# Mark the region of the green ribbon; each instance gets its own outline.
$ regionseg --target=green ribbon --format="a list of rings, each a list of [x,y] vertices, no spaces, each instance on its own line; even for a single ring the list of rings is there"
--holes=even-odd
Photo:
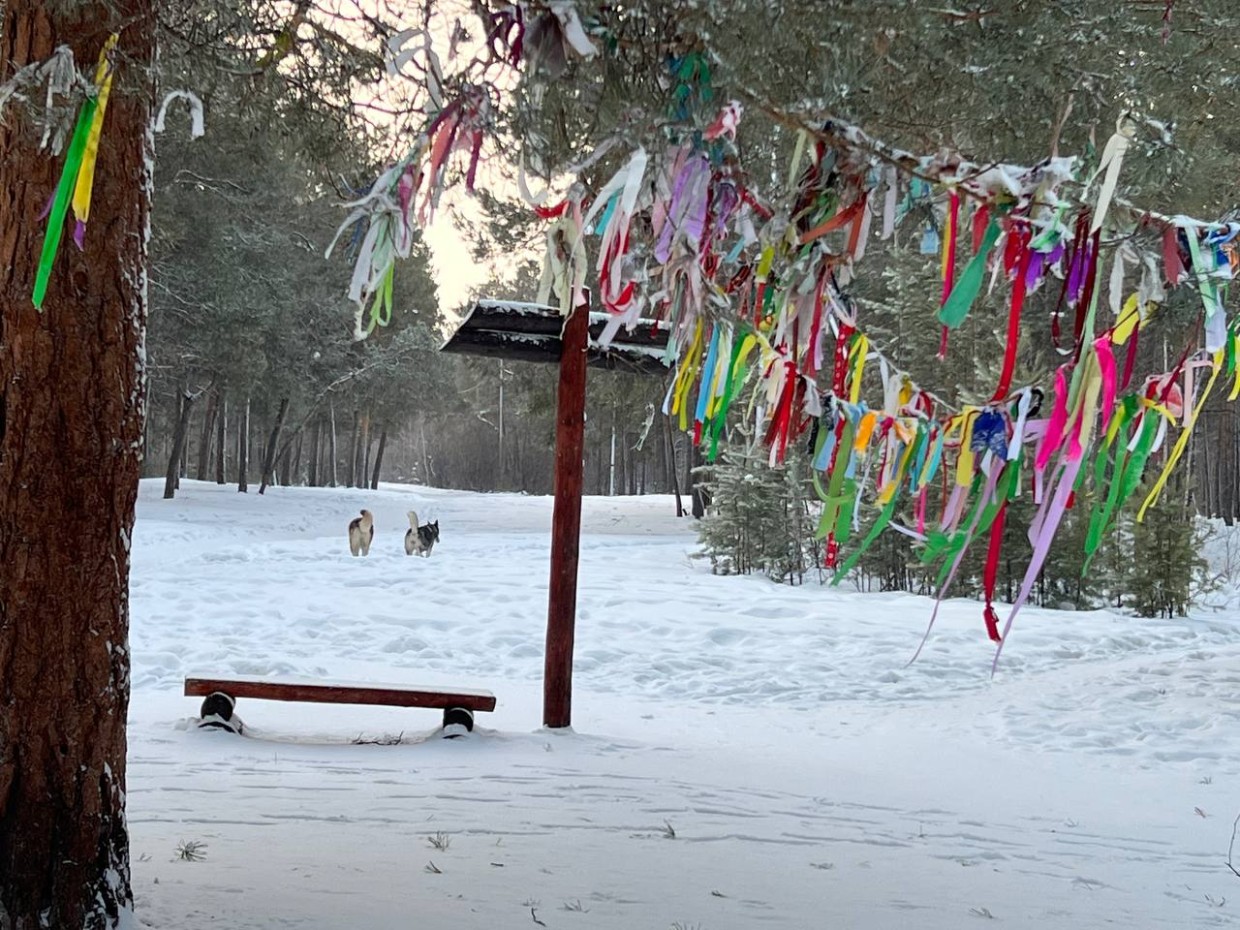
[[[841,513],[845,511],[842,494],[845,483],[845,474],[852,452],[854,428],[852,421],[847,419],[835,449],[828,487],[825,492],[815,471],[813,479],[814,487],[824,506],[816,535],[817,539],[825,538],[840,522]],[[855,494],[855,479],[848,481],[854,489],[848,500],[847,513],[851,516],[852,504]],[[825,441],[825,435],[820,435],[820,443]],[[845,525],[845,538],[849,527]],[[821,451],[820,444],[817,451]]]
[[[1116,429],[1115,437],[1123,439],[1115,453],[1114,465],[1111,470],[1111,482],[1106,495],[1100,499],[1091,512],[1084,549],[1085,557],[1082,567],[1082,575],[1087,571],[1104,535],[1108,529],[1121,493],[1121,479],[1129,462],[1128,441],[1129,437],[1124,429],[1138,408],[1136,395],[1129,395],[1124,400],[1118,415],[1121,419],[1121,425]],[[1102,488],[1112,442],[1104,445],[1096,455],[1093,470],[1093,480],[1096,488]]]
[[[83,160],[91,125],[98,101],[93,97],[88,97],[81,109],[49,215],[47,228],[37,271],[32,298],[35,308],[41,311],[52,269],[63,234],[65,220],[70,201]]]
[[[737,378],[737,362],[748,333],[748,328],[741,326],[736,329],[733,348],[729,362],[723,398],[710,425],[710,433],[711,443],[707,458],[710,463],[717,459],[719,441],[732,401],[745,381],[745,377]]]
[[[923,563],[933,561],[938,554],[946,557],[939,570],[936,582],[937,586],[942,586],[958,554],[978,538],[989,531],[1004,503],[1013,499],[1019,484],[1021,459],[1007,462],[990,500],[983,501],[979,495],[958,530],[948,537],[944,534],[935,534],[939,539],[938,553],[931,553],[929,547],[922,559]],[[984,475],[979,471],[971,488],[971,494],[984,485]],[[974,519],[980,507],[981,511],[975,526]],[[971,533],[968,527],[974,527]]]
[[[385,327],[391,322],[393,300],[394,263],[388,269],[379,288],[375,291],[375,297],[369,312],[369,322],[365,333],[369,336],[377,326]]]
[[[883,530],[887,528],[890,523],[900,499],[899,495],[893,495],[892,499],[886,505],[860,545],[844,562],[837,570],[830,583],[833,586],[837,586],[840,582],[858,563],[864,554],[876,540]]]
[[[959,327],[966,317],[980,290],[984,277],[989,255],[999,238],[1001,231],[1000,223],[992,217],[987,227],[979,250],[970,261],[958,279],[938,315],[939,322],[951,329]]]

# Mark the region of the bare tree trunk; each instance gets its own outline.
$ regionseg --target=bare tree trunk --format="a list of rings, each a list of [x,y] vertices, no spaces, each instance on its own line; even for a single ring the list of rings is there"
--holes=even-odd
[[[702,475],[694,473],[706,463],[700,446],[691,444],[689,455],[691,464],[690,476],[692,500],[692,514],[697,519],[702,519],[710,502],[710,495],[703,483]]]
[[[238,492],[243,493],[248,492],[248,462],[250,419],[250,400],[247,395],[244,411],[238,425]]]
[[[673,492],[675,496],[676,510],[677,517],[683,517],[685,513],[682,501],[679,481],[675,440],[670,416],[663,416],[668,457],[668,472]]]
[[[225,447],[227,411],[227,398],[221,389],[220,395],[219,412],[216,425],[216,449],[215,478],[217,485],[225,485],[226,452]]]
[[[347,486],[351,488],[357,486],[360,458],[360,412],[355,410],[353,416],[353,428],[350,443],[349,465]]]
[[[286,446],[283,452],[280,456],[278,465],[279,473],[279,485],[283,487],[289,487],[292,482],[292,448]]]
[[[308,461],[308,483],[310,487],[318,487],[320,451],[322,428],[322,418],[316,418],[312,431]]]
[[[370,414],[366,413],[362,417],[361,449],[359,459],[360,465],[355,486],[360,489],[367,487],[367,481],[369,472],[371,448]]]
[[[386,443],[386,437],[387,433],[386,428],[380,430],[380,437],[378,443],[378,448],[375,456],[374,465],[370,486],[372,490],[378,490],[381,469]]]
[[[1236,515],[1236,487],[1240,479],[1240,472],[1237,468],[1235,425],[1234,415],[1230,405],[1221,405],[1217,415],[1217,442],[1211,443],[1205,458],[1213,458],[1213,469],[1216,475],[1215,485],[1217,489],[1215,497],[1216,515],[1222,517],[1228,526],[1233,525]]]
[[[176,472],[175,489],[180,490],[180,479],[188,475],[188,430],[191,422],[187,419],[185,425],[186,433],[180,445],[180,453]],[[178,409],[178,422],[184,415],[187,407],[192,407],[192,401],[187,384],[183,389]],[[174,447],[176,442],[176,437],[174,432]]]
[[[173,436],[171,452],[166,477],[163,499],[173,499],[179,483],[178,479],[191,418],[195,397],[186,390],[182,395],[180,401],[180,412]]]
[[[280,436],[289,405],[289,397],[281,398],[276,420],[273,426],[265,451],[259,490],[259,495],[264,494],[265,490],[275,479],[274,473]]]
[[[286,481],[287,486],[300,483],[301,477],[301,464],[303,447],[304,431],[299,431],[297,435],[296,443],[292,453],[293,457],[292,463],[291,472]]]
[[[336,424],[333,405],[329,408],[330,418],[330,477],[331,487],[338,487],[338,454]]]
[[[147,236],[151,190],[149,134],[153,88],[154,11],[151,0],[51,3],[40,0],[7,0],[0,8],[0,82],[26,65],[47,60],[61,43],[70,45],[81,68],[90,72],[107,35],[118,32],[117,77],[100,146],[91,218],[82,252],[66,242],[54,264],[42,313],[30,301],[46,224],[36,220],[65,163],[38,150],[39,133],[20,106],[7,107],[0,125],[0,497],[6,503],[0,538],[0,926],[20,930],[46,927],[103,930],[133,923],[128,831],[125,824],[126,724],[130,689],[128,579],[146,394],[142,349],[145,340]]]
[[[206,482],[210,470],[211,460],[212,442],[215,432],[214,427],[218,412],[219,400],[218,390],[213,387],[209,395],[204,415],[198,451],[198,461],[197,480]]]
[[[628,494],[631,496],[637,494],[638,458],[638,452],[630,443],[631,436],[625,432],[624,437],[626,466],[628,485]]]
[[[143,417],[141,456],[141,460],[144,466],[151,461],[150,452],[150,433],[152,417],[148,416]],[[0,405],[0,420],[3,420],[3,407]],[[4,395],[0,392],[0,399]],[[4,431],[0,428],[0,435]]]
[[[430,461],[425,429],[425,415],[419,417],[419,427],[420,439],[422,472],[420,477],[422,484],[429,486],[432,484],[431,463]]]

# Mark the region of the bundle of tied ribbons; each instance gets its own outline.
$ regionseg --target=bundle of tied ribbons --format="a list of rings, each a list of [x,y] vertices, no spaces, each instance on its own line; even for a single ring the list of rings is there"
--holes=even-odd
[[[671,149],[655,164],[638,148],[587,206],[579,189],[544,215],[551,219],[542,299],[558,297],[563,307],[593,275],[599,300],[613,317],[602,339],[651,319],[671,325],[668,358],[677,364],[663,407],[714,458],[727,419],[747,382],[758,380],[744,413],[764,437],[772,465],[783,461],[790,444],[803,438],[810,451],[822,508],[819,530],[837,584],[884,529],[895,528],[921,540],[924,561],[938,564],[939,602],[947,594],[970,545],[986,543],[984,619],[997,654],[1032,588],[1065,512],[1088,477],[1097,489],[1089,520],[1085,567],[1150,470],[1152,481],[1137,511],[1142,519],[1182,457],[1199,411],[1221,376],[1231,380],[1231,400],[1240,395],[1240,331],[1224,312],[1227,285],[1236,270],[1239,226],[1115,210],[1115,188],[1131,129],[1123,122],[1087,182],[1088,204],[1060,199],[1059,190],[1081,173],[1076,159],[1051,158],[1031,168],[988,168],[917,158],[911,183],[856,148],[837,148],[803,133],[790,172],[793,203],[776,211],[745,186],[735,158],[716,142],[734,134],[740,106],[733,103],[695,140]],[[986,286],[1010,289],[1008,335],[998,383],[988,401],[953,411],[888,362],[860,327],[844,287],[874,231],[888,239],[911,199],[933,196],[930,177],[943,189],[944,221],[930,239],[941,252],[942,353]],[[1187,350],[1172,369],[1140,376],[1134,371],[1140,334],[1171,287],[1191,282],[1201,297],[1205,347]],[[1040,286],[1059,289],[1053,319],[1055,345],[1066,358],[1047,389],[1012,386],[1026,297]],[[1034,551],[1018,594],[1002,623],[992,602],[1008,503],[1027,492],[1037,507],[1029,535]],[[1129,241],[1108,253],[1102,233],[1124,223],[1161,230],[1159,254],[1139,252]],[[862,396],[867,363],[878,368],[881,403],[871,406]],[[841,559],[842,550],[858,535],[864,506],[877,510],[865,536]],[[588,268],[584,239],[598,236],[594,269]],[[957,268],[964,236],[971,237],[972,255]],[[1060,316],[1073,317],[1070,341],[1060,333]],[[914,516],[906,527],[895,520],[905,505]],[[1132,269],[1137,272],[1136,292],[1124,295]],[[1146,467],[1159,450],[1166,452],[1157,471]],[[633,231],[650,218],[644,242]],[[1107,225],[1113,211],[1126,218]]]
[[[1090,516],[1086,560],[1141,484],[1155,453],[1165,453],[1137,517],[1154,504],[1181,457],[1202,404],[1223,375],[1240,394],[1237,329],[1224,312],[1227,285],[1236,270],[1238,225],[1135,211],[1114,196],[1135,125],[1123,117],[1092,172],[1073,157],[1051,157],[1031,167],[973,164],[946,153],[922,158],[895,150],[837,121],[800,131],[788,175],[788,202],[772,205],[752,186],[733,141],[743,112],[737,101],[714,107],[705,57],[694,52],[672,62],[675,118],[692,121],[705,105],[711,114],[660,153],[634,147],[593,197],[577,182],[557,204],[529,193],[522,165],[519,188],[548,226],[540,300],[570,312],[587,285],[612,317],[599,341],[655,322],[670,331],[666,360],[675,367],[663,407],[714,459],[728,419],[743,415],[765,441],[774,466],[798,440],[809,447],[823,509],[819,528],[837,583],[886,527],[921,539],[924,560],[939,563],[939,601],[946,595],[970,545],[987,540],[985,627],[999,648],[1026,599],[1073,494],[1089,476],[1097,491]],[[943,221],[926,227],[921,249],[941,253],[941,356],[984,289],[1009,289],[1007,339],[999,380],[987,402],[953,410],[891,363],[864,331],[845,289],[872,238],[891,239],[897,224],[931,200]],[[485,101],[466,89],[456,101],[444,103],[409,156],[386,173],[357,204],[347,224],[368,219],[354,277],[352,296],[381,324],[391,300],[391,267],[442,192],[446,162],[454,151],[468,151],[467,187],[472,185],[487,119]],[[1141,331],[1173,286],[1194,286],[1202,304],[1204,348],[1188,348],[1171,370],[1139,375],[1134,371]],[[1052,339],[1066,360],[1045,389],[1012,385],[1026,297],[1039,287],[1058,288]],[[1027,492],[1038,507],[1030,532],[1033,555],[1016,600],[1002,624],[992,602],[1007,503]],[[1128,234],[1139,228],[1161,232],[1158,251],[1140,251]],[[496,27],[516,61],[522,25],[514,20]],[[622,145],[616,136],[569,173],[591,168]],[[863,396],[866,373],[877,369],[882,396],[873,406]],[[867,506],[876,510],[868,531],[847,554]],[[556,34],[567,55],[576,25]],[[905,504],[914,516],[907,526],[895,518]],[[1061,331],[1061,318],[1072,316],[1071,339]]]

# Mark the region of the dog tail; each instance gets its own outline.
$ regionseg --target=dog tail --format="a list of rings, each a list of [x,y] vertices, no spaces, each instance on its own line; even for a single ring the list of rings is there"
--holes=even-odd
[[[409,519],[411,528],[416,531],[418,527],[418,518],[416,511],[410,510],[407,515]]]

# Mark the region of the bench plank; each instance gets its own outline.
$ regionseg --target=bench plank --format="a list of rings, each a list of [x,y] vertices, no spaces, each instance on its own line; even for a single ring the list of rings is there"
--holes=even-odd
[[[304,681],[281,681],[245,676],[237,676],[232,678],[186,677],[184,695],[204,697],[216,692],[222,692],[234,698],[250,698],[284,701],[436,708],[440,709],[457,708],[487,712],[493,711],[496,705],[496,697],[488,691],[462,689],[446,690],[401,685],[336,683]]]

